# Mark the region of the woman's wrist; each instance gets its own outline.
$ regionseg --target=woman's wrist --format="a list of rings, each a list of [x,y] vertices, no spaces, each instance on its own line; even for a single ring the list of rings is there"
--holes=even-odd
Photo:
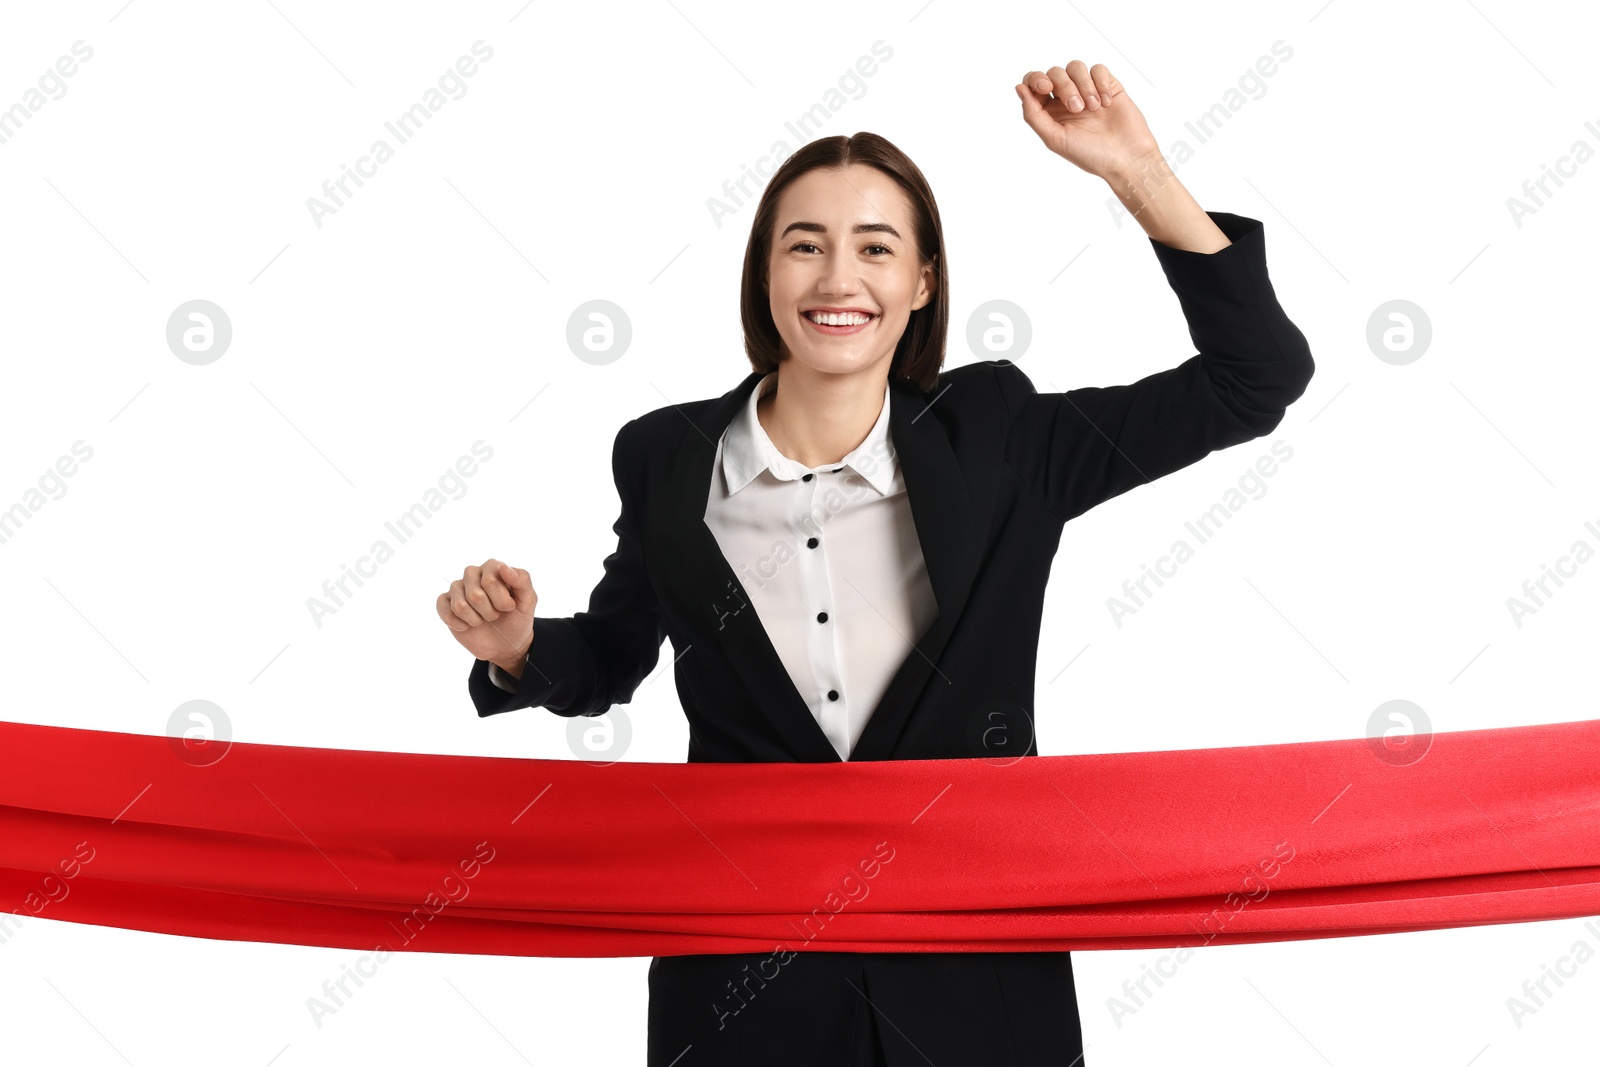
[[[489,661],[497,668],[510,677],[520,681],[522,666],[525,661],[521,658],[505,661],[495,660]]]
[[[1173,249],[1213,254],[1232,243],[1177,178],[1170,165],[1157,149],[1152,149],[1107,172],[1105,180],[1149,238]]]
[[[514,678],[520,680],[523,668],[527,661],[527,657],[532,641],[531,633],[527,641],[520,650],[505,658],[489,660],[502,671]]]
[[[1158,198],[1162,192],[1176,182],[1176,176],[1158,147],[1152,147],[1109,169],[1102,177],[1131,215],[1136,218]]]

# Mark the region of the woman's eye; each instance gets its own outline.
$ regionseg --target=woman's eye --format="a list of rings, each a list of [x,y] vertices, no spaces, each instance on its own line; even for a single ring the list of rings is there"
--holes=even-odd
[[[799,242],[791,247],[791,251],[797,251],[804,248],[816,249],[818,246],[811,242]],[[869,249],[882,249],[884,253],[888,253],[892,254],[892,249],[883,244],[876,243],[866,247]]]

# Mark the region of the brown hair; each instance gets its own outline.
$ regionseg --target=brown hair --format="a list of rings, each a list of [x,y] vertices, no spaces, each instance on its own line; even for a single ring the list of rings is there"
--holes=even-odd
[[[912,312],[891,361],[890,379],[903,378],[925,394],[935,387],[944,356],[949,317],[949,301],[942,227],[934,196],[922,172],[902,151],[880,135],[860,131],[852,136],[838,135],[811,141],[785,160],[767,184],[757,207],[746,249],[741,286],[741,314],[747,355],[754,370],[763,374],[777,369],[780,361],[780,338],[771,314],[770,299],[765,278],[780,195],[787,186],[811,170],[861,164],[875,167],[900,185],[911,205],[914,218],[914,243],[923,265],[933,263],[937,275],[931,300],[923,307]]]

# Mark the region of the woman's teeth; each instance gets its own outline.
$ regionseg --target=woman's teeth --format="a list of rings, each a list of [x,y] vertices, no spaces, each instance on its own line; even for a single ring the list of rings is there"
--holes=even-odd
[[[806,312],[805,315],[812,321],[820,324],[840,326],[847,325],[859,325],[870,321],[872,316],[859,313],[828,314],[813,312]]]

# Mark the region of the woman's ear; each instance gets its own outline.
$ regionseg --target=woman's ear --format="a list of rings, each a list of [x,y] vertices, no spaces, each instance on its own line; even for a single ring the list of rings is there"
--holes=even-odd
[[[930,262],[924,266],[920,276],[920,285],[919,292],[912,306],[913,311],[919,310],[931,302],[937,291],[938,280],[936,262]]]

